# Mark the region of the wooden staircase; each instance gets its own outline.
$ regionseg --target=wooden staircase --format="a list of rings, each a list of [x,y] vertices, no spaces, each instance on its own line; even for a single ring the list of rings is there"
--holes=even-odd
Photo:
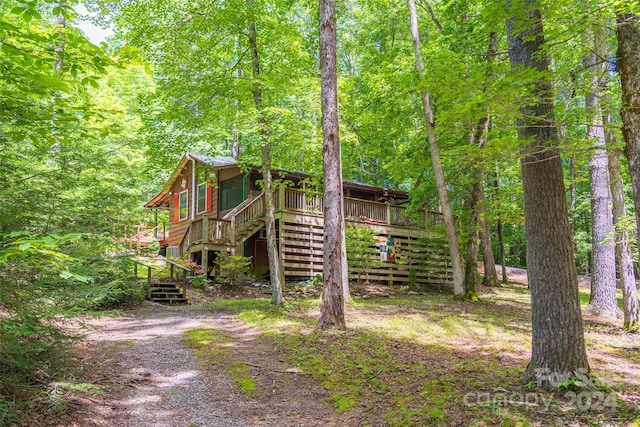
[[[144,285],[144,289],[147,300],[167,305],[179,305],[188,304],[188,300],[186,294],[187,276],[190,272],[189,269],[171,260],[161,257],[150,259],[133,259],[134,271],[134,276],[137,281],[138,277],[138,267],[146,268],[147,272],[147,277]],[[169,277],[153,277],[153,271],[162,268],[168,264],[169,268]],[[182,273],[176,273],[176,270]]]
[[[184,290],[175,282],[151,282],[147,291],[147,299],[153,302],[168,305],[184,305],[189,303],[185,295]]]

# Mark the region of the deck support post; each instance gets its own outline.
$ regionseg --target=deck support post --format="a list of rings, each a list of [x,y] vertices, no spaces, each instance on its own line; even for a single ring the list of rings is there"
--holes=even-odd
[[[207,214],[204,214],[202,220],[202,232],[201,241],[204,245],[205,244],[209,242],[209,219]]]
[[[278,257],[280,276],[280,282],[284,287],[285,281],[285,277],[284,252],[284,248],[285,242],[283,226],[283,218],[281,217],[277,220],[276,225],[278,236]],[[283,200],[283,198],[280,199]]]
[[[205,272],[205,278],[209,278],[209,251],[207,246],[204,246],[202,252],[202,262],[201,262],[203,269]]]

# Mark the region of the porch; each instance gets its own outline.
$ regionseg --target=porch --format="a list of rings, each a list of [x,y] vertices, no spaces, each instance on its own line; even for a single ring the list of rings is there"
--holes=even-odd
[[[204,216],[191,222],[180,244],[180,254],[202,250],[202,246],[209,245],[211,250],[235,249],[250,236],[264,226],[264,217],[265,211],[264,192],[255,197],[248,199],[226,214],[221,219]],[[344,218],[350,222],[359,222],[396,230],[402,228],[416,230],[416,234],[434,229],[443,224],[442,214],[437,212],[421,210],[414,216],[409,216],[405,207],[392,204],[344,197]],[[323,217],[323,198],[297,189],[282,188],[274,192],[275,215],[277,220],[284,214],[301,215],[301,222],[305,222],[304,217]]]
[[[377,243],[371,245],[368,258],[372,267],[365,270],[350,272],[351,276],[380,282],[449,285],[451,280],[449,256],[442,230],[443,219],[441,213],[422,210],[411,215],[404,206],[353,198],[344,198],[345,226],[354,227],[365,225],[375,231]],[[285,276],[291,278],[313,277],[323,271],[323,199],[318,195],[291,188],[282,188],[274,192],[275,215],[277,227],[279,257]],[[180,254],[190,253],[197,256],[202,265],[211,265],[210,258],[211,252],[226,251],[233,253],[243,253],[243,244],[249,241],[255,247],[254,236],[264,225],[265,204],[263,192],[256,196],[246,200],[219,219],[205,216],[190,223],[178,249]],[[394,242],[394,260],[381,261],[381,254],[387,244],[387,238]],[[267,250],[265,245],[262,251],[254,250],[256,256]]]

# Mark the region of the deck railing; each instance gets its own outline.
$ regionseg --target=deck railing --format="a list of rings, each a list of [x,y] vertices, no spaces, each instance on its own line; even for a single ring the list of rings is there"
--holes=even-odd
[[[142,248],[148,247],[153,240],[163,241],[167,239],[165,224],[153,226],[141,225],[115,225],[113,228],[113,234],[116,235],[120,234],[123,236],[119,240],[124,243],[128,244],[130,250],[133,250],[135,245],[136,252],[140,253]]]
[[[265,215],[265,206],[264,193],[262,193],[250,201],[243,209],[238,212],[232,220],[234,223],[233,225],[236,231],[241,231],[252,224],[256,219]]]
[[[346,218],[381,224],[432,228],[437,225],[443,224],[442,213],[423,210],[419,211],[419,219],[409,216],[405,207],[392,204],[344,197],[344,216]],[[285,188],[281,193],[284,200],[284,205],[280,205],[281,209],[297,211],[307,213],[312,213],[323,214],[323,200],[321,196],[316,194],[309,194],[303,191],[289,188]]]
[[[386,224],[390,224],[389,205],[382,203],[350,198],[344,198],[344,214],[345,218],[362,219],[367,219],[368,221]]]
[[[291,210],[309,213],[314,213],[323,214],[323,199],[319,194],[308,193],[304,191],[287,188],[284,191],[284,204],[282,207],[286,210]]]
[[[208,218],[208,238],[207,242],[211,243],[224,244],[231,244],[231,230],[232,222],[228,220],[220,220],[212,218]]]
[[[236,245],[237,236],[265,215],[265,205],[264,194],[260,194],[251,200],[243,202],[243,206],[239,209],[233,211],[233,215],[227,214],[224,219],[210,218],[206,215],[191,222],[180,244],[180,253],[185,253],[194,242],[224,245]],[[443,223],[442,213],[420,210],[418,218],[408,216],[405,207],[385,203],[352,198],[344,198],[344,204],[345,218],[376,224],[407,226],[430,229]],[[323,199],[320,195],[289,188],[282,188],[274,192],[274,203],[277,210],[293,211],[309,214],[323,214]]]

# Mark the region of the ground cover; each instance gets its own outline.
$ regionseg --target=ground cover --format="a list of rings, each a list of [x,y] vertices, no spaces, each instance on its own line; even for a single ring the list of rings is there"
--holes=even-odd
[[[403,287],[365,286],[358,290],[354,305],[347,306],[348,331],[317,331],[316,325],[319,314],[319,288],[309,283],[286,286],[287,308],[276,309],[269,303],[268,286],[248,283],[233,288],[191,291],[193,306],[167,307],[146,303],[119,316],[85,320],[89,335],[78,345],[79,369],[70,374],[68,383],[57,385],[55,398],[61,403],[36,421],[40,426],[181,426],[200,427],[218,425],[240,426],[321,425],[350,426],[496,425],[617,426],[640,425],[640,353],[637,334],[622,331],[619,324],[585,317],[585,331],[591,368],[602,383],[588,390],[575,383],[564,384],[561,390],[553,393],[520,381],[530,354],[530,307],[526,281],[517,279],[500,288],[480,288],[481,301],[473,303],[454,302],[448,292],[412,292]],[[582,299],[588,301],[588,284],[582,281]]]

